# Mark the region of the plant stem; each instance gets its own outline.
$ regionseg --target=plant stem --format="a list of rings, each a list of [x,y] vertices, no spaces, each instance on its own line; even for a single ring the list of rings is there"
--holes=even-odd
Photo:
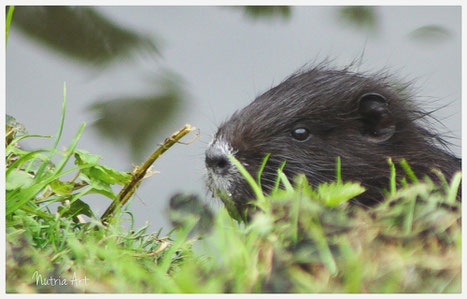
[[[132,178],[130,182],[125,185],[120,192],[118,196],[117,200],[114,200],[104,213],[101,218],[102,221],[108,220],[108,217],[112,215],[117,207],[125,205],[134,193],[141,182],[144,178],[147,172],[154,162],[167,150],[176,143],[183,137],[189,133],[196,129],[187,123],[184,127],[167,138],[164,141],[147,159],[141,166],[135,168],[132,174]]]

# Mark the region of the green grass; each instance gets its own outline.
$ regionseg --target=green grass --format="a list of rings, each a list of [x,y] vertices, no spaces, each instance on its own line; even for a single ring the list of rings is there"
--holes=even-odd
[[[406,163],[402,165],[410,182],[397,189],[394,163],[390,160],[388,166],[391,170],[388,195],[384,202],[369,210],[349,204],[349,200],[365,191],[358,182],[344,182],[341,177],[340,158],[336,164],[336,181],[312,187],[303,175],[290,182],[282,171],[284,163],[278,171],[276,187],[270,195],[264,194],[261,187],[261,172],[255,177],[247,172],[237,160],[232,160],[251,185],[257,198],[254,203],[256,211],[250,222],[246,223],[233,206],[228,204],[215,215],[197,196],[183,194],[170,200],[169,216],[175,228],[167,235],[148,232],[147,227],[134,228],[134,217],[127,204],[112,215],[112,220],[104,225],[86,202],[89,194],[97,193],[112,200],[118,199],[112,190],[113,185],[125,185],[131,178],[131,174],[115,170],[99,163],[100,157],[77,148],[84,129],[84,123],[64,151],[58,150],[64,128],[66,93],[65,89],[59,130],[50,148],[25,150],[20,147],[21,140],[28,138],[48,136],[28,135],[11,117],[6,129],[6,292],[40,292],[217,293],[294,292],[319,293],[394,292],[455,293],[461,291],[461,257],[460,202],[455,199],[461,180],[459,173],[450,181],[435,186],[429,179],[417,179]],[[35,284],[39,274],[44,282],[51,277],[65,279],[68,285],[49,285]]]
[[[12,20],[15,7],[13,6],[9,6],[6,18],[6,34],[5,36],[6,40],[6,44],[8,40],[8,35],[11,23]]]

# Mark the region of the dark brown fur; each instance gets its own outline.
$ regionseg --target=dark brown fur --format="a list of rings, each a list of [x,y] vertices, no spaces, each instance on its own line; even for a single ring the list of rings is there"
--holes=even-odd
[[[223,140],[229,144],[235,152],[235,157],[244,164],[250,173],[256,174],[263,159],[267,153],[271,154],[262,176],[263,187],[267,190],[271,188],[275,179],[277,169],[282,162],[286,161],[284,172],[291,179],[299,173],[305,173],[311,184],[315,185],[321,182],[335,180],[336,157],[341,156],[341,166],[343,180],[359,181],[367,188],[366,192],[357,198],[358,203],[369,205],[383,200],[382,190],[389,187],[390,168],[386,159],[391,156],[395,163],[405,158],[419,179],[426,175],[436,181],[437,177],[431,170],[436,167],[450,180],[454,173],[460,170],[461,160],[450,153],[441,137],[428,127],[423,118],[428,114],[415,106],[405,88],[395,88],[387,76],[366,76],[352,72],[347,69],[339,70],[328,69],[324,66],[319,66],[310,70],[293,75],[277,86],[264,93],[221,125],[214,138],[214,145],[217,140]],[[238,206],[246,204],[253,196],[250,188],[244,180],[230,171],[216,177],[217,180],[225,178],[233,182],[229,192]],[[375,93],[388,101],[381,112],[374,121],[370,112],[366,114],[359,101],[362,95]],[[305,141],[298,141],[291,137],[291,132],[297,127],[306,127],[312,135]],[[207,168],[213,170],[212,158],[217,155],[211,147],[206,152]],[[219,190],[209,173],[208,178],[208,185],[216,194]],[[403,174],[402,170],[398,168],[398,174]],[[235,167],[229,163],[227,167]]]

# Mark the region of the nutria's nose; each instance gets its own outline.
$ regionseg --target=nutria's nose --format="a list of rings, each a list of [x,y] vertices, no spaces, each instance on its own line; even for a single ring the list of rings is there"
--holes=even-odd
[[[223,175],[227,173],[231,165],[231,164],[227,156],[221,151],[215,147],[212,146],[207,149],[205,156],[205,163],[207,168],[210,169],[216,173],[216,174]]]

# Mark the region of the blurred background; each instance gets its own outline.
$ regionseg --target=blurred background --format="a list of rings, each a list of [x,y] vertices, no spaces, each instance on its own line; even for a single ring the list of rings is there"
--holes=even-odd
[[[130,171],[150,154],[164,138],[188,123],[200,129],[201,136],[190,145],[177,144],[156,161],[153,169],[160,172],[144,181],[130,207],[137,227],[149,222],[151,230],[169,231],[170,225],[165,213],[169,198],[177,192],[188,192],[200,195],[212,207],[220,206],[219,201],[211,198],[204,185],[204,151],[218,125],[232,114],[303,66],[329,59],[332,67],[343,67],[358,59],[361,72],[389,71],[401,80],[413,82],[417,102],[426,110],[438,109],[433,115],[443,123],[432,123],[452,143],[451,150],[460,157],[461,115],[461,7],[331,7],[157,7],[23,7],[15,8],[7,46],[6,65],[6,112],[25,126],[31,134],[55,135],[59,124],[64,81],[67,85],[67,112],[61,147],[69,144],[83,121],[88,125],[77,147],[102,156],[101,163],[120,170]],[[110,203],[108,199],[93,194],[85,200],[100,216]],[[22,145],[27,148],[50,147],[54,140],[27,139]]]

